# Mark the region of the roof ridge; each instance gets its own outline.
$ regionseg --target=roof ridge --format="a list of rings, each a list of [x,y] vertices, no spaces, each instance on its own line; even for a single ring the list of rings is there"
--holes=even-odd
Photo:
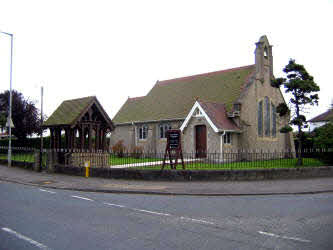
[[[76,101],[77,101],[90,98],[98,98],[95,96],[89,96],[85,97],[77,98],[73,99],[65,100],[62,102]]]
[[[325,116],[330,114],[332,112],[333,115],[333,109],[328,109],[328,110],[314,117],[307,121],[310,121],[308,122],[314,121],[318,119],[326,119]]]
[[[225,106],[225,103],[221,102],[217,102],[206,100],[199,99],[197,100],[198,102],[209,103],[223,105]]]
[[[249,68],[254,66],[254,64],[250,64],[252,65],[249,65],[238,67],[227,69],[216,71],[215,71],[204,73],[193,75],[182,77],[170,79],[159,81],[157,81],[156,85],[163,85],[168,83],[171,82],[188,79],[204,76],[213,75],[219,73],[223,73],[230,72],[243,69]]]
[[[139,96],[137,97],[128,97],[128,100],[136,100],[141,99],[147,96]]]

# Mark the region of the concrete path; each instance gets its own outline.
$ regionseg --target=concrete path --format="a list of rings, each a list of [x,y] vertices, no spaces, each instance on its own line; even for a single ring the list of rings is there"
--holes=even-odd
[[[110,168],[130,168],[146,166],[156,166],[160,165],[160,167],[163,163],[163,161],[156,161],[152,162],[148,162],[136,163],[129,164],[115,165],[111,165]],[[200,159],[184,159],[184,162],[192,162],[197,161]],[[170,160],[166,160],[166,165],[168,165],[170,164]],[[181,164],[181,160],[179,158],[178,160],[178,164]]]
[[[173,195],[202,195],[206,196],[233,195],[262,195],[285,194],[301,194],[314,193],[333,192],[333,178],[296,179],[294,180],[274,180],[252,181],[243,181],[239,182],[231,181],[186,181],[182,182],[152,181],[124,180],[100,178],[93,177],[87,178],[83,177],[58,174],[52,174],[43,172],[39,173],[29,170],[13,167],[10,168],[6,166],[0,165],[0,181],[5,181],[29,185],[33,185],[45,188],[65,189],[92,192],[125,193],[150,194]]]

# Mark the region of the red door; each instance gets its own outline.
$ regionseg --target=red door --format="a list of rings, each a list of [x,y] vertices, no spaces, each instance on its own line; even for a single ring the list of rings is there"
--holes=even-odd
[[[199,158],[205,158],[206,156],[207,147],[207,143],[206,126],[204,125],[197,125],[199,126],[195,126],[195,130],[196,148],[196,157]]]

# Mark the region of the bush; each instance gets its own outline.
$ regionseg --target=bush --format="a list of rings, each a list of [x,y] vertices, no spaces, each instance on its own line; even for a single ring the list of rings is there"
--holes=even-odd
[[[333,122],[330,122],[326,124],[325,125],[315,129],[313,132],[314,134],[314,143],[316,147],[323,148],[333,148]]]
[[[126,150],[126,148],[123,144],[123,140],[119,140],[113,147],[112,145],[112,151],[116,156],[121,158],[124,157],[124,154]]]
[[[135,158],[137,159],[142,158],[143,152],[143,147],[139,146],[134,146],[136,147],[132,148],[131,153],[131,157]]]

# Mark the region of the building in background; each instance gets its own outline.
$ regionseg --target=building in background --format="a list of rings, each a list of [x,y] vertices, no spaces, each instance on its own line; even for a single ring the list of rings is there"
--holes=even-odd
[[[315,128],[320,127],[324,125],[330,121],[333,121],[333,104],[327,111],[313,118],[308,121],[310,124],[310,131],[314,130]]]

